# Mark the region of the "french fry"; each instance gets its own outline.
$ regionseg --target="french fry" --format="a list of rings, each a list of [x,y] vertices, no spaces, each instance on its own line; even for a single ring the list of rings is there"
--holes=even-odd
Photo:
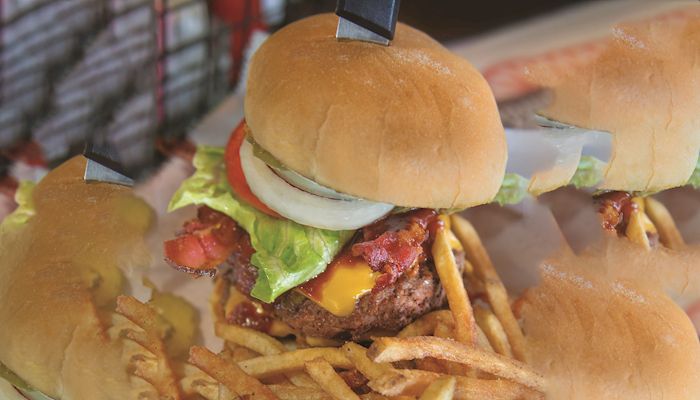
[[[465,249],[468,260],[473,264],[476,276],[483,282],[487,297],[494,313],[498,318],[508,338],[513,355],[518,361],[525,361],[526,356],[525,349],[525,339],[522,331],[514,316],[510,306],[507,292],[473,226],[465,219],[457,215],[452,215],[452,228]]]
[[[234,393],[242,397],[248,396],[248,398],[253,399],[272,400],[278,398],[269,388],[256,379],[248,375],[234,363],[229,363],[219,357],[205,348],[197,346],[190,348],[190,355],[189,362],[198,367],[203,371],[221,383]]]
[[[477,323],[486,337],[491,348],[497,353],[509,357],[513,356],[507,336],[500,322],[492,311],[483,306],[477,305],[474,308],[474,312]]]
[[[454,324],[449,324],[441,320],[436,325],[434,330],[433,335],[438,337],[454,339],[456,335],[454,335]],[[426,336],[428,335],[423,335]]]
[[[305,362],[318,358],[323,358],[333,366],[344,369],[349,369],[353,367],[352,363],[348,359],[340,348],[308,348],[269,356],[263,356],[248,360],[243,361],[238,363],[239,367],[249,375],[259,379],[266,378],[285,373],[304,369]]]
[[[462,364],[431,358],[427,358],[415,360],[418,369],[426,370],[436,372],[443,372],[455,375],[467,375],[473,373]],[[434,336],[443,338],[454,339],[455,337],[454,323],[451,314],[448,318],[439,318],[438,322],[435,329]]]
[[[365,394],[359,396],[363,400],[415,400],[415,396],[396,396],[388,397],[378,393],[374,392],[372,392]]]
[[[278,340],[264,333],[247,328],[223,323],[217,323],[215,327],[216,335],[227,341],[227,347],[236,346],[233,353],[235,362],[246,360],[253,358],[258,354],[263,355],[275,355],[287,351],[287,348]],[[291,383],[297,386],[304,387],[318,387],[303,371],[293,371],[285,374]],[[245,357],[237,356],[236,351],[240,351],[241,349],[255,351],[255,355]]]
[[[252,329],[224,323],[216,323],[215,328],[215,334],[226,341],[245,347],[262,355],[273,355],[282,353],[287,351],[286,347],[278,340],[264,333]]]
[[[340,347],[343,343],[342,341],[331,339],[326,338],[310,337],[306,336],[303,338],[307,345],[311,347]]]
[[[455,399],[470,399],[509,400],[528,398],[541,398],[541,395],[521,385],[511,381],[505,380],[481,379],[472,377],[456,376]],[[399,396],[420,396],[432,382],[448,375],[418,370],[398,370],[370,381],[368,385],[374,390],[384,395],[392,397]]]
[[[425,336],[433,333],[437,323],[440,318],[446,315],[452,320],[452,316],[450,310],[437,310],[424,315],[402,329],[397,335],[397,337]]]
[[[454,331],[454,322],[451,313],[437,315],[437,321],[433,335],[438,337],[454,339],[455,338]],[[481,327],[477,323],[476,328],[476,338],[478,347],[484,350],[493,351],[493,349]],[[412,335],[415,336],[428,336],[430,333],[422,335]]]
[[[656,227],[659,234],[659,239],[663,245],[671,249],[676,250],[684,248],[686,245],[683,238],[676,225],[668,209],[660,202],[650,197],[645,197],[645,211],[651,221]]]
[[[333,397],[322,390],[317,388],[300,387],[289,385],[269,385],[270,390],[278,396],[282,400],[333,400]]]
[[[625,232],[625,236],[634,243],[638,244],[648,250],[651,248],[646,229],[647,225],[651,225],[649,220],[649,224],[645,224],[645,219],[648,220],[641,206],[640,208],[632,210]],[[632,201],[639,205],[643,205],[644,204],[642,199],[638,197],[632,199]]]
[[[445,291],[449,306],[454,318],[455,328],[455,336],[457,340],[465,344],[472,345],[476,345],[476,323],[474,319],[471,307],[462,278],[457,268],[454,257],[446,236],[445,230],[441,229],[438,233],[433,244],[432,250],[434,262],[442,285]]]
[[[261,355],[248,348],[232,343],[226,343],[225,348],[221,355],[223,355],[228,349],[228,354],[230,358],[230,361],[236,363],[258,357]]]
[[[351,342],[347,342],[341,349],[354,366],[362,375],[371,380],[388,373],[394,372],[395,370],[389,363],[375,363],[368,358],[366,353],[367,349],[357,343]]]
[[[498,377],[508,379],[539,391],[544,391],[545,385],[544,378],[523,363],[494,353],[483,351],[471,346],[467,346],[453,340],[427,336],[422,337],[400,338],[383,337],[376,339],[369,349],[367,354],[369,358],[376,362],[392,362],[404,360],[411,360],[428,357],[432,357],[443,360],[456,362],[491,374]]]
[[[444,377],[440,378],[429,385],[420,397],[419,400],[451,400],[454,395],[456,383],[456,378],[452,376],[450,377]]]
[[[448,362],[440,360],[433,358],[424,358],[422,359],[415,360],[416,369],[433,372],[440,373],[451,373],[453,372],[447,364]],[[467,371],[463,368],[459,368],[454,371],[456,375],[461,375]],[[459,367],[464,367],[460,365]]]
[[[207,400],[234,400],[235,396],[222,385],[213,378],[194,365],[188,364],[184,364],[184,369],[183,373],[185,377],[179,382],[187,399],[197,394]]]
[[[316,383],[326,392],[332,396],[335,400],[360,400],[359,396],[357,396],[347,384],[337,373],[329,363],[323,358],[317,358],[306,362],[305,363],[305,368],[307,372]]]
[[[133,375],[150,383],[161,396],[176,399],[183,398],[170,360],[163,341],[164,332],[158,322],[159,317],[154,309],[130,296],[118,296],[114,325],[111,329],[113,335],[128,338],[135,346],[125,346],[126,357],[131,365]],[[127,319],[119,324],[118,318]]]

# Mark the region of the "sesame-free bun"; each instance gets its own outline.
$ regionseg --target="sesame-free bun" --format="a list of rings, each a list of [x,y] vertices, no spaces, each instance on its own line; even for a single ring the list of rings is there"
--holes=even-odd
[[[654,399],[679,400],[700,398],[700,344],[694,327],[686,313],[659,287],[662,280],[666,286],[679,275],[688,262],[678,265],[670,262],[675,255],[663,257],[652,255],[654,259],[665,263],[660,266],[640,265],[645,262],[638,249],[622,248],[606,248],[617,254],[615,258],[598,249],[582,257],[570,254],[547,261],[542,269],[542,281],[539,286],[529,289],[519,301],[522,325],[526,338],[527,362],[548,380],[547,399]],[[657,283],[636,276],[663,268],[666,272],[658,275]],[[629,254],[624,260],[618,257],[623,254]]]
[[[254,55],[250,65],[245,102],[245,118],[255,141],[286,166],[324,186],[362,198],[405,206],[436,208],[466,207],[489,202],[499,189],[504,174],[507,154],[506,142],[493,94],[481,74],[467,61],[451,53],[424,33],[399,22],[393,42],[388,46],[356,41],[338,41],[335,36],[338,18],[330,13],[310,17],[287,26],[271,36]]]

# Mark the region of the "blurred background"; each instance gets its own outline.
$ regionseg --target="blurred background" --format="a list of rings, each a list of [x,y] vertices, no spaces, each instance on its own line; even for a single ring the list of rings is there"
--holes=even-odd
[[[270,32],[305,16],[334,10],[335,1],[329,0],[0,0],[0,175],[7,186],[12,186],[10,170],[18,159],[26,164],[52,166],[81,151],[87,138],[97,143],[107,143],[117,150],[122,161],[132,174],[143,175],[181,145],[180,141],[202,116],[237,87],[250,43],[258,44]],[[405,0],[401,6],[399,19],[427,32],[440,41],[456,41],[580,2],[576,0],[519,0],[484,2]]]

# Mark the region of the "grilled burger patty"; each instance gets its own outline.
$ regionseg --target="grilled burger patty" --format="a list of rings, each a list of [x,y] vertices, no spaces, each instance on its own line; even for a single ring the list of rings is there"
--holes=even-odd
[[[352,314],[342,317],[336,316],[295,290],[282,294],[267,310],[273,316],[306,336],[342,339],[356,339],[373,330],[397,331],[429,311],[443,307],[445,303],[445,296],[430,254],[430,248],[437,221],[437,214],[429,210],[417,210],[406,213],[394,215],[362,229],[344,251],[352,251],[354,255],[363,257],[373,269],[382,273],[374,289],[360,298]],[[246,234],[242,234],[235,252],[227,260],[228,269],[224,276],[240,292],[249,296],[257,277],[257,269],[249,263],[253,252]],[[461,271],[463,265],[463,253],[458,252],[454,255]],[[246,321],[232,320],[234,324]]]
[[[445,303],[445,295],[434,266],[431,260],[419,264],[404,273],[392,284],[369,293],[360,298],[352,314],[345,317],[337,317],[303,295],[295,291],[286,292],[274,302],[272,310],[274,316],[306,336],[345,339],[356,339],[373,330],[397,331],[427,312],[443,307]],[[238,263],[230,259],[228,263],[232,270],[224,276],[240,291],[247,294],[250,290],[257,274],[255,267]],[[459,252],[455,255],[460,270],[463,265],[463,253]]]

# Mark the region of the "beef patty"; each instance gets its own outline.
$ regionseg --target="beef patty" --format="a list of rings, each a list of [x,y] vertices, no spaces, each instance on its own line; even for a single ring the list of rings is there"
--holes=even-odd
[[[446,301],[445,294],[431,259],[416,265],[405,272],[392,284],[364,295],[358,301],[354,310],[350,315],[343,317],[336,316],[295,290],[283,294],[273,304],[274,316],[306,336],[342,339],[357,339],[369,332],[377,330],[396,332],[419,317],[433,310],[443,307]],[[248,294],[254,283],[257,272],[252,265],[229,262],[232,270],[224,276],[241,291]],[[459,269],[463,268],[463,252],[457,252],[455,256]]]
[[[371,331],[397,331],[425,313],[444,306],[445,296],[430,253],[433,237],[440,224],[436,213],[431,210],[416,210],[401,214],[396,214],[362,229],[343,251],[365,259],[373,270],[382,273],[373,290],[359,299],[353,312],[349,316],[340,317],[331,313],[296,290],[289,291],[276,299],[271,308],[266,307],[275,317],[306,336],[343,339],[356,339]],[[248,237],[244,234],[232,255],[226,260],[230,268],[225,277],[242,293],[248,296],[257,278],[257,269],[249,263],[253,250],[247,242]],[[455,254],[459,269],[463,267],[463,253]]]

